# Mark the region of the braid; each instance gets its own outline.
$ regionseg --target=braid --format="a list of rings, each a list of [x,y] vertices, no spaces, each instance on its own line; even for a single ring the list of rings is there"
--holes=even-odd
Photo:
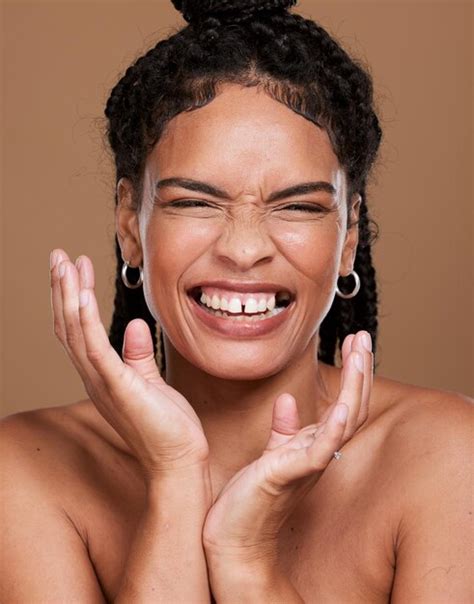
[[[377,346],[377,338],[378,320],[377,316],[378,298],[376,280],[376,272],[372,260],[372,254],[371,247],[378,235],[378,228],[375,222],[369,216],[365,201],[364,199],[360,206],[359,229],[360,239],[355,260],[355,268],[361,280],[361,289],[357,295],[353,300],[353,309],[354,319],[351,333],[358,330],[363,329],[367,330],[371,336],[373,344],[374,359]],[[351,332],[346,332],[344,336]],[[351,300],[342,300],[348,302]]]
[[[123,344],[125,328],[130,321],[136,318],[140,318],[147,322],[151,332],[155,356],[157,352],[156,321],[149,311],[144,296],[143,288],[131,289],[126,287],[122,280],[121,274],[123,261],[120,247],[117,237],[115,243],[117,266],[115,282],[116,291],[114,301],[114,308],[111,326],[109,330],[109,340],[112,346],[121,357],[122,355]]]
[[[183,111],[191,111],[207,104],[215,97],[220,83],[235,83],[245,86],[260,86],[269,95],[327,131],[335,153],[347,176],[349,197],[358,192],[362,197],[359,222],[359,242],[354,267],[361,280],[361,289],[355,298],[346,300],[336,296],[320,327],[318,358],[329,364],[334,364],[336,354],[347,334],[364,328],[371,334],[375,353],[377,333],[377,290],[370,248],[376,235],[367,211],[365,187],[370,170],[375,160],[382,134],[374,108],[371,78],[321,26],[290,11],[296,0],[171,0],[190,24],[167,39],[161,41],[128,69],[112,91],[105,112],[108,122],[108,139],[115,157],[117,181],[124,176],[132,181],[136,208],[140,210],[143,172],[146,159],[170,120]],[[121,280],[122,259],[119,246],[116,241],[117,265],[115,307],[109,338],[117,352],[121,352],[124,328],[132,318],[141,317],[148,323],[153,335],[155,353],[164,357],[163,340],[155,335],[156,322],[148,310],[142,290],[126,289]]]
[[[219,2],[213,2],[213,0],[199,0],[199,2],[184,0],[171,0],[176,9],[181,12],[185,20],[190,23],[199,23],[210,14],[217,17],[222,21],[228,21],[234,23],[240,23],[251,18],[256,14],[266,12],[284,11],[296,4],[297,0],[249,0],[243,4],[241,0],[223,0]]]
[[[364,329],[371,335],[374,355],[375,357],[377,342],[377,289],[375,275],[375,270],[372,263],[371,246],[376,239],[378,234],[376,225],[369,217],[364,191],[362,194],[358,223],[359,235],[359,243],[356,254],[354,270],[358,273],[361,283],[361,287],[358,293],[354,298],[346,299],[336,296],[329,312],[322,324],[320,330],[320,340],[318,357],[325,362],[333,364],[337,340],[341,349],[344,338],[351,333]]]

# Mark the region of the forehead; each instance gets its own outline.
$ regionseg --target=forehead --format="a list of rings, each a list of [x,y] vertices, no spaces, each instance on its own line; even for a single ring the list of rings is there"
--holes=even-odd
[[[163,177],[178,175],[220,177],[224,179],[228,176],[245,178],[247,182],[267,176],[285,174],[291,181],[293,172],[295,179],[303,177],[313,178],[319,176],[331,179],[341,169],[326,132],[308,120],[274,99],[257,87],[246,88],[235,84],[226,84],[210,103],[196,110],[180,113],[170,121],[164,133],[150,155],[151,168]]]

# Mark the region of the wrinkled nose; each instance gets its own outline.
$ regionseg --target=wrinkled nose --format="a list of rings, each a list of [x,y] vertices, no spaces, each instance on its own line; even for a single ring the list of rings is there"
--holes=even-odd
[[[214,254],[219,260],[235,270],[247,271],[254,266],[269,262],[275,254],[275,247],[273,242],[269,235],[265,226],[259,222],[247,220],[235,220],[227,224],[219,239],[215,243],[214,250]]]

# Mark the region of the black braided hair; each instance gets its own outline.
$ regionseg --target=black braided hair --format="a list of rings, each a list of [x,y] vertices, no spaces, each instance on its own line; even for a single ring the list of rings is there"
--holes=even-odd
[[[218,94],[218,87],[225,83],[237,83],[244,86],[258,86],[273,98],[326,130],[339,161],[347,176],[349,197],[356,192],[360,194],[359,239],[354,268],[361,278],[361,288],[356,297],[347,300],[337,296],[320,327],[319,359],[334,365],[336,352],[346,335],[364,329],[371,333],[375,353],[377,338],[377,289],[370,248],[378,233],[369,215],[366,200],[366,182],[380,145],[381,131],[374,108],[371,78],[319,24],[288,11],[297,0],[171,0],[189,24],[152,48],[129,67],[112,91],[104,112],[108,120],[108,139],[115,157],[117,183],[124,176],[133,183],[135,207],[140,210],[143,172],[146,158],[160,137],[167,123],[177,114],[204,106]],[[116,239],[117,270],[115,308],[109,335],[112,346],[121,354],[125,327],[132,318],[142,317],[155,335],[156,323],[146,304],[142,289],[127,289],[121,280],[122,256]],[[154,337],[155,354],[160,351],[164,366],[163,341]],[[345,291],[343,283],[339,282],[340,290]]]
[[[212,0],[171,0],[176,9],[181,12],[185,20],[189,23],[197,23],[203,20],[209,15],[218,17],[222,21],[238,23],[253,17],[256,12],[267,12],[285,11],[297,3],[297,0],[281,0],[253,1],[242,2],[241,0],[231,0],[216,2]]]

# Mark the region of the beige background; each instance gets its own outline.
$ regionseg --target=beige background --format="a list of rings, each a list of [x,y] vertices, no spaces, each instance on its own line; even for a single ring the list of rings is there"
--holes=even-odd
[[[1,383],[2,413],[73,402],[85,394],[80,380],[52,332],[48,272],[49,251],[62,246],[74,257],[83,252],[92,258],[97,270],[98,295],[104,321],[108,326],[112,308],[114,269],[113,230],[113,180],[110,162],[103,142],[101,116],[106,98],[120,71],[157,40],[182,23],[170,2],[121,2],[114,0],[95,2],[7,2],[2,5],[2,206]],[[387,1],[300,1],[297,11],[320,21],[348,47],[371,66],[385,133],[382,154],[371,190],[372,213],[380,224],[381,236],[375,250],[382,299],[378,373],[407,382],[473,394],[472,321],[472,6],[469,2]]]

